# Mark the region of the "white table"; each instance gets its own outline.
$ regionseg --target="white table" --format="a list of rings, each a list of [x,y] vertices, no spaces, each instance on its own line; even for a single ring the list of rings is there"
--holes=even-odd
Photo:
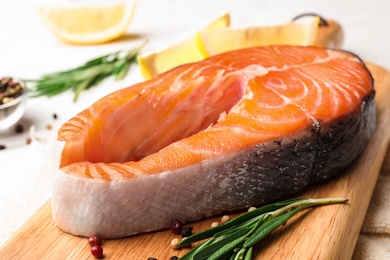
[[[249,25],[269,25],[287,22],[293,17],[301,13],[314,12],[342,23],[345,33],[344,49],[354,52],[364,59],[390,70],[390,1],[386,0],[369,1],[351,0],[292,1],[234,0],[202,0],[194,1],[172,0],[159,1],[155,0],[139,0],[135,18],[128,30],[128,35],[118,41],[102,45],[88,46],[75,46],[63,44],[48,32],[39,18],[36,8],[36,3],[28,0],[0,0],[0,76],[10,76],[28,78],[36,78],[43,74],[74,67],[81,64],[87,60],[107,53],[136,46],[142,39],[149,38],[149,44],[146,49],[158,48],[184,39],[227,10],[232,16],[232,27],[239,27]],[[52,98],[45,97],[28,100],[27,112],[21,121],[25,128],[25,132],[21,134],[10,132],[0,134],[0,144],[7,144],[7,149],[0,151],[0,233],[0,245],[31,216],[45,202],[50,198],[51,177],[50,164],[51,158],[50,149],[56,130],[63,122],[107,93],[142,80],[135,64],[122,82],[115,82],[110,78],[100,85],[82,94],[77,104],[72,102],[72,93],[68,92]],[[28,128],[33,125],[44,140],[27,145],[25,141],[28,134]],[[57,120],[52,119],[54,113],[58,116]],[[52,126],[51,130],[47,129],[48,124]]]

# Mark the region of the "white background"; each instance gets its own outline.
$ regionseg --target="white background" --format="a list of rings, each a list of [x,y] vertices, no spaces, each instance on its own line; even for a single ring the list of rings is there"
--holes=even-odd
[[[43,74],[77,66],[90,59],[111,52],[136,46],[144,39],[148,39],[149,44],[144,50],[153,50],[186,38],[224,12],[230,12],[232,19],[231,27],[240,27],[250,25],[270,25],[284,23],[300,13],[313,12],[338,21],[343,27],[345,34],[343,49],[356,53],[363,59],[374,63],[390,70],[390,0],[302,0],[298,1],[256,0],[200,0],[196,1],[170,0],[138,0],[136,15],[125,37],[111,43],[93,46],[75,46],[63,44],[48,32],[39,18],[36,6],[37,2],[32,1],[0,0],[0,76],[10,76],[24,78],[36,78]],[[26,113],[21,122],[28,128],[33,125],[45,140],[28,145],[24,144],[27,132],[15,135],[12,131],[0,134],[0,144],[6,144],[8,148],[0,151],[0,245],[45,202],[50,198],[51,174],[48,166],[51,160],[50,147],[56,130],[63,122],[107,93],[142,80],[135,64],[123,81],[115,82],[110,78],[100,85],[82,94],[77,104],[72,102],[72,93],[68,92],[53,98],[42,97],[28,100]],[[53,112],[58,115],[57,121],[52,118]],[[51,130],[45,128],[49,124],[55,128]]]

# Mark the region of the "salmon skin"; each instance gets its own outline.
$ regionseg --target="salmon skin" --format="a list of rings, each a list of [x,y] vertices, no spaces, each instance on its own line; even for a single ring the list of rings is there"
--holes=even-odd
[[[184,223],[224,212],[267,203],[293,194],[314,183],[322,182],[335,176],[357,158],[367,144],[374,130],[376,122],[373,79],[362,61],[355,55],[349,52],[312,47],[284,46],[268,46],[238,50],[218,55],[197,63],[182,65],[155,78],[117,91],[104,97],[65,123],[58,131],[57,159],[52,202],[53,218],[58,227],[69,233],[82,236],[98,235],[104,238],[115,238],[167,228],[174,219]]]

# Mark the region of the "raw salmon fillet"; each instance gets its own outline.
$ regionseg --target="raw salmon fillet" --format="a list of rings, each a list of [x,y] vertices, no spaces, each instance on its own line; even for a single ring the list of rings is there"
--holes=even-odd
[[[375,108],[373,79],[362,61],[352,53],[315,47],[268,46],[239,50],[218,55],[197,63],[182,65],[155,78],[117,91],[104,97],[65,123],[58,132],[58,162],[56,166],[52,205],[53,218],[58,227],[67,232],[82,236],[99,235],[104,238],[115,238],[169,227],[174,219],[184,223],[219,213],[267,203],[295,193],[314,183],[324,181],[336,175],[358,157],[368,142],[375,127]]]

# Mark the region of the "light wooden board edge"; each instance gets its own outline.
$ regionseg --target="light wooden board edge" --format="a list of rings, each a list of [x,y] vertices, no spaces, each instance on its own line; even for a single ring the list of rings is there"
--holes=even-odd
[[[320,185],[304,192],[301,197],[344,197],[350,200],[347,205],[334,205],[322,207],[300,214],[308,224],[287,225],[269,237],[257,257],[263,259],[302,259],[302,255],[307,259],[351,259],[369,204],[383,162],[388,148],[390,137],[390,103],[390,73],[374,64],[367,63],[368,67],[373,74],[377,88],[377,97],[376,95],[378,117],[377,122],[377,127],[371,141],[361,156],[343,174],[324,185]],[[321,236],[317,237],[319,232]]]
[[[261,244],[255,248],[256,259],[351,259],[354,249],[387,149],[390,137],[390,132],[388,128],[390,121],[390,108],[387,103],[390,98],[390,74],[385,70],[372,64],[367,64],[374,76],[377,88],[378,116],[378,126],[370,143],[360,158],[341,175],[325,184],[309,188],[303,193],[296,195],[302,197],[346,197],[350,199],[349,204],[339,205],[332,205],[310,209],[295,217],[285,226],[277,230]],[[48,202],[9,239],[0,248],[0,259],[94,259],[89,252],[90,248],[86,239],[64,233],[55,226],[51,217],[51,206]],[[104,241],[105,259],[147,259],[147,257],[155,257],[161,260],[168,259],[174,255],[180,256],[189,250],[185,249],[179,251],[171,249],[168,244],[174,236],[169,230],[133,236],[128,238]],[[208,228],[213,221],[219,220],[220,216],[215,217],[192,223],[195,232]]]

